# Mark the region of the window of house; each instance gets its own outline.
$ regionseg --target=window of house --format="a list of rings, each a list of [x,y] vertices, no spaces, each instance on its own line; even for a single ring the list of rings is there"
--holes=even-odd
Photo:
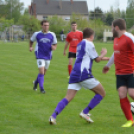
[[[43,16],[43,18],[45,21],[48,17],[49,16]]]
[[[70,20],[70,17],[66,17],[65,20]]]

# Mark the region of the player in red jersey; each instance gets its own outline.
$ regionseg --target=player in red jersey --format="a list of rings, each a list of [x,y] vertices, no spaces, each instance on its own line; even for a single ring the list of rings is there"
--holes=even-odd
[[[69,51],[68,55],[69,61],[68,68],[69,76],[72,70],[73,59],[76,58],[76,48],[78,44],[83,38],[83,33],[82,32],[77,30],[77,26],[76,22],[72,22],[71,25],[72,31],[68,33],[67,37],[66,38],[66,43],[64,49],[64,53],[63,53],[65,57],[66,53],[66,50],[68,47],[69,44]]]
[[[114,47],[113,45],[114,52],[112,56],[107,64],[103,69],[103,73],[107,73],[108,72],[110,67],[113,63],[115,64],[116,78],[116,84],[120,100],[120,105],[123,112],[124,113],[127,120],[127,124],[126,122],[122,127],[129,127],[133,126],[133,117],[131,111],[131,106],[129,101],[127,97],[127,93],[133,100],[134,98],[134,36],[130,33],[126,32],[126,24],[125,20],[121,19],[117,19],[113,21],[112,25],[112,29],[114,40]]]

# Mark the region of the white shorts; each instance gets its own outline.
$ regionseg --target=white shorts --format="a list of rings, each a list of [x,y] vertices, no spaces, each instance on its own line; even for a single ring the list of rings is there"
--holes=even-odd
[[[78,83],[73,83],[68,85],[68,89],[79,90],[83,87],[86,89],[92,89],[96,87],[100,82],[94,78],[89,78],[91,79],[88,79]]]
[[[50,60],[41,59],[37,59],[37,62],[38,68],[45,67],[45,69],[48,69],[50,64]]]

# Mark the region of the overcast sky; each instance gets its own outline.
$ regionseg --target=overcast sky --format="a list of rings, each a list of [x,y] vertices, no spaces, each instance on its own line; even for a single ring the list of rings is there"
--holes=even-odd
[[[89,11],[92,10],[94,10],[94,7],[99,7],[104,11],[105,11],[109,10],[112,5],[114,9],[115,8],[119,6],[120,10],[126,10],[127,5],[127,1],[129,0],[76,0],[79,1],[87,1]],[[26,7],[27,7],[31,4],[31,0],[20,0],[20,2],[23,2],[25,6]],[[119,1],[119,5],[118,3]]]

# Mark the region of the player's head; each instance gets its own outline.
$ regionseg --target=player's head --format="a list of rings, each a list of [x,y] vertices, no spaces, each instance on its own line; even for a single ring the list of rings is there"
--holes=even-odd
[[[72,31],[76,31],[77,29],[77,24],[74,20],[72,23],[71,21],[71,25]]]
[[[41,21],[41,24],[40,22],[43,32],[48,32],[49,28],[49,22],[46,20],[42,20],[44,21]]]
[[[114,38],[119,37],[119,32],[122,31],[126,31],[126,23],[124,19],[117,19],[113,21],[112,24],[112,28],[113,36]]]
[[[85,28],[83,31],[83,39],[90,38],[91,40],[92,42],[94,38],[94,31],[90,28]]]

